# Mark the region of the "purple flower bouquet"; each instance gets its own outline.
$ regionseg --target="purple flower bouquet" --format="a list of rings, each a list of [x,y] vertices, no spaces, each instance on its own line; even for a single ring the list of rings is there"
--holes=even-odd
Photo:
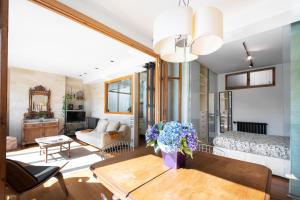
[[[192,124],[182,124],[175,121],[165,123],[161,122],[152,126],[152,127],[147,130],[146,137],[147,146],[153,146],[156,153],[158,153],[161,149],[164,162],[164,164],[172,168],[176,168],[183,167],[185,163],[185,155],[189,156],[193,159],[193,153],[196,149],[198,140],[196,132]]]

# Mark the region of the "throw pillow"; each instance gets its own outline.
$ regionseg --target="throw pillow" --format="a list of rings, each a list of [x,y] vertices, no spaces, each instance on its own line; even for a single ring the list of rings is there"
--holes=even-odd
[[[108,126],[107,127],[106,132],[113,131],[117,131],[118,130],[120,126],[120,122],[109,122]]]
[[[101,133],[105,132],[107,127],[109,123],[107,120],[99,120],[99,121],[95,130],[96,132]]]

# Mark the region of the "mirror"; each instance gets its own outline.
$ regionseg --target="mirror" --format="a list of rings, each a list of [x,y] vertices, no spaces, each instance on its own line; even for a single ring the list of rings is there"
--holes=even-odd
[[[219,108],[220,114],[219,112],[220,119],[219,117],[220,128],[220,132],[223,133],[227,132],[232,130],[232,92],[230,91],[226,91],[224,92],[220,92],[219,95]]]
[[[32,111],[38,112],[43,111],[47,111],[47,105],[48,97],[43,95],[33,95],[32,98]]]
[[[46,88],[40,85],[33,88],[30,88],[29,93],[29,104],[28,113],[25,113],[24,116],[25,119],[46,118],[53,118],[53,113],[51,112],[50,103],[50,98],[51,94],[50,90],[46,90]]]
[[[132,77],[130,76],[126,76],[128,77],[124,77],[109,81],[105,82],[105,113],[126,114],[132,114]]]

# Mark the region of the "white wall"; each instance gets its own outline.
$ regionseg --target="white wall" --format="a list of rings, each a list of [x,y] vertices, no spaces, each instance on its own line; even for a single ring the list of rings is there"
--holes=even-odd
[[[43,85],[46,89],[50,89],[51,93],[51,108],[54,113],[54,117],[59,119],[61,128],[64,122],[62,112],[62,98],[65,94],[65,76],[58,75],[54,74],[35,71],[22,69],[18,68],[9,68],[9,100],[8,98],[9,106],[9,135],[17,137],[18,143],[21,143],[22,129],[22,122],[24,113],[26,113],[29,106],[29,89],[39,85]]]
[[[289,136],[289,96],[289,84],[290,80],[289,73],[289,64],[277,64],[276,67],[276,85],[273,87],[267,87],[246,89],[232,90],[233,112],[233,121],[263,122],[268,123],[267,130],[268,135],[276,135]],[[225,90],[225,74],[218,74],[218,91],[220,92]]]

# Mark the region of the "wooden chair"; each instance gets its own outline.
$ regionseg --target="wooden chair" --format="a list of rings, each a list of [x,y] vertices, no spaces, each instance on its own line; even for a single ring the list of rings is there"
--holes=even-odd
[[[57,178],[62,189],[66,197],[68,197],[68,191],[65,185],[63,177],[60,169],[66,165],[67,163],[61,167],[51,166],[37,166],[31,165],[17,161],[6,159],[6,165],[7,175],[6,182],[7,186],[13,190],[17,197],[18,200],[22,194],[35,188],[39,186],[45,182],[49,179],[53,177]]]
[[[197,151],[203,152],[207,153],[221,156],[225,156],[225,152],[218,148],[210,145],[208,145],[204,143],[199,142],[197,147]]]

